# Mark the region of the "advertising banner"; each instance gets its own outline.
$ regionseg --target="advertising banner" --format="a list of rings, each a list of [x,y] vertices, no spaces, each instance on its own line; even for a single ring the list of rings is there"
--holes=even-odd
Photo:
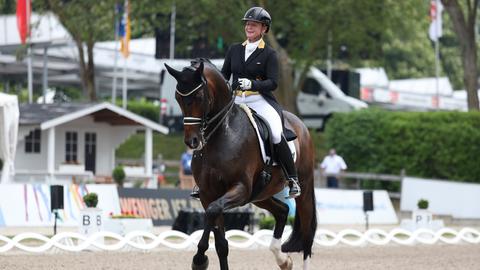
[[[418,209],[417,204],[420,199],[425,199],[429,201],[429,205],[428,210],[434,214],[441,215],[450,215],[455,218],[480,218],[480,185],[478,184],[453,182],[451,181],[429,180],[410,177],[405,177],[402,182],[401,207],[401,211],[412,211]]]
[[[154,226],[167,225],[172,225],[180,210],[185,208],[202,209],[200,201],[189,198],[190,190],[172,189],[150,189],[128,188],[119,188],[118,193],[120,197],[120,201],[121,211],[124,213],[129,213],[144,218],[151,218],[153,222]]]
[[[50,186],[45,184],[3,184],[0,189],[0,226],[53,226],[54,222],[54,216],[50,209]],[[58,226],[78,226],[80,219],[80,210],[86,208],[82,197],[89,192],[93,192],[97,193],[99,200],[97,207],[103,210],[102,215],[106,216],[110,213],[120,214],[119,200],[116,185],[73,185],[64,185],[64,209],[58,211],[59,215],[57,222]]]
[[[363,211],[363,190],[357,190],[323,189],[317,187],[315,190],[318,224],[365,224],[365,214]],[[368,211],[369,221],[370,224],[395,224],[399,222],[387,192],[382,190],[375,190],[373,193],[373,199],[374,211]]]

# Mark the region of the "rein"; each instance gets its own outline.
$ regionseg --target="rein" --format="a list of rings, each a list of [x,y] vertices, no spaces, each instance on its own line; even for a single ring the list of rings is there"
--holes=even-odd
[[[220,126],[224,121],[233,107],[237,90],[232,91],[229,83],[227,81],[227,86],[232,93],[232,97],[228,104],[224,107],[212,117],[209,120],[205,108],[204,109],[204,114],[202,118],[194,117],[184,117],[183,119],[184,125],[201,125],[201,131],[202,139],[205,145],[209,139]],[[202,82],[198,86],[191,90],[187,93],[182,93],[177,87],[176,92],[183,97],[189,96],[193,94],[200,89],[204,88],[207,84],[205,78],[202,73]],[[215,122],[219,117],[220,119],[214,127],[210,129],[208,133],[206,132],[210,125]],[[204,102],[204,108],[209,104]],[[208,96],[208,89],[205,89],[207,94]],[[204,99],[208,102],[208,97]]]
[[[208,140],[211,136],[219,127],[224,121],[233,107],[235,99],[236,90],[232,91],[232,97],[229,103],[220,111],[210,119],[206,121],[206,125],[202,127],[202,133],[204,137],[205,143],[206,144]],[[223,114],[222,118],[221,118],[215,126],[211,129],[209,133],[205,135],[204,133],[208,126],[209,125],[214,122],[217,118],[221,116]],[[230,90],[230,85],[227,83],[229,87]]]

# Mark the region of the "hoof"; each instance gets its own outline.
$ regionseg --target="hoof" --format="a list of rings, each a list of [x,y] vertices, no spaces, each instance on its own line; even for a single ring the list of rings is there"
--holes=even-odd
[[[195,257],[191,264],[192,270],[206,270],[208,268],[209,262],[208,257],[206,256],[204,256],[203,262],[201,262],[198,264],[195,263]]]
[[[287,256],[287,260],[281,265],[279,265],[280,269],[283,270],[292,270],[293,266],[293,262],[290,256]]]

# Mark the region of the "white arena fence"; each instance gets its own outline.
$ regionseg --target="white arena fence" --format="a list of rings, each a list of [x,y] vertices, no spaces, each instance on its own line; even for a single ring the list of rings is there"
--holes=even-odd
[[[194,250],[201,237],[203,231],[199,230],[189,235],[176,231],[167,231],[157,235],[142,231],[134,231],[122,236],[115,233],[104,231],[95,233],[88,237],[78,233],[70,232],[64,232],[57,234],[50,238],[36,233],[22,233],[11,238],[0,235],[0,253],[4,253],[15,248],[27,252],[40,253],[52,250],[59,251],[77,252],[87,250],[92,251],[116,251],[135,250],[147,251],[162,247],[179,250]],[[443,228],[437,231],[426,229],[419,229],[413,232],[398,227],[388,232],[378,229],[371,229],[365,232],[351,229],[342,230],[337,233],[322,229],[317,230],[313,245],[328,247],[343,244],[351,246],[382,245],[393,244],[406,245],[424,244],[431,245],[438,243],[453,244],[465,243],[480,244],[480,231],[472,228],[464,228],[458,231],[450,228]],[[261,230],[252,235],[246,232],[238,230],[231,230],[225,233],[231,248],[251,249],[268,248],[273,234],[272,230]],[[292,231],[288,229],[283,236],[283,240],[287,239]],[[214,245],[209,245],[212,250]]]

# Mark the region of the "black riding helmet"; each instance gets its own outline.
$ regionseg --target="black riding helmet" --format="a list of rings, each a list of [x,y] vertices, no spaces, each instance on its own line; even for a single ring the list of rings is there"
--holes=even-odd
[[[268,32],[271,24],[271,17],[269,13],[264,9],[261,7],[252,7],[246,12],[242,20],[243,21],[254,21],[259,22],[264,24],[268,27],[267,28],[266,32]]]

